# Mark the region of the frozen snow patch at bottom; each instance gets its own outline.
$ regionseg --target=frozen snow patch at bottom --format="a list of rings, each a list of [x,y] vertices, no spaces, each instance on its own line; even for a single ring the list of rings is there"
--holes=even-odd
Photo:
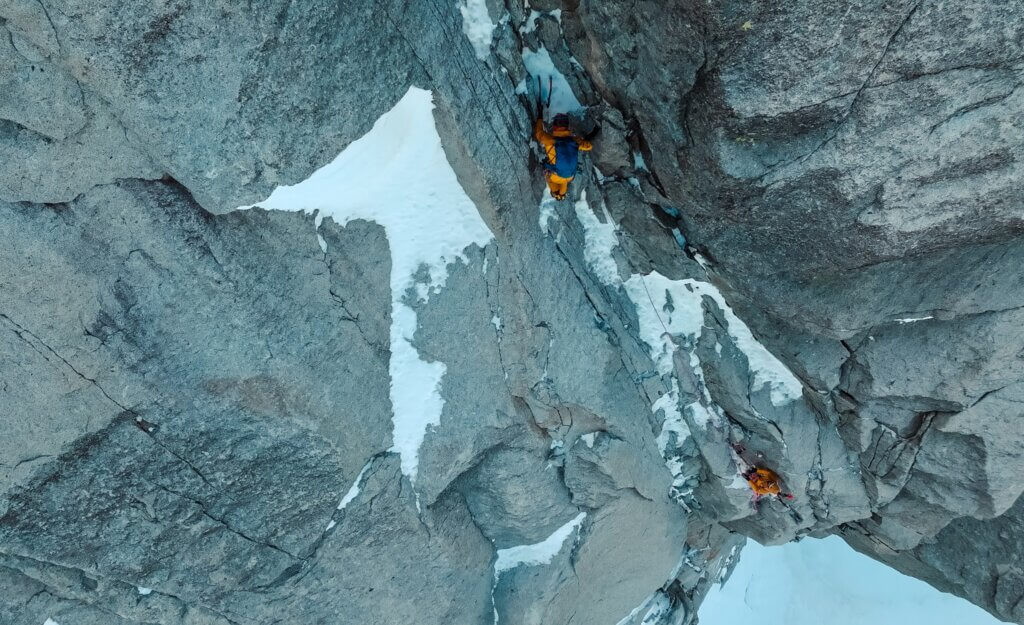
[[[713,586],[699,611],[700,625],[733,625],[744,623],[763,625],[893,625],[924,623],[930,625],[997,625],[1001,622],[963,599],[938,591],[924,582],[904,575],[854,550],[838,537],[830,537],[822,540],[808,539],[778,547],[764,547],[750,540],[741,552],[739,563],[726,584]]]
[[[389,363],[390,392],[393,414],[393,443],[391,450],[400,454],[402,473],[415,483],[418,465],[418,451],[430,426],[439,424],[444,403],[438,390],[446,370],[444,363],[423,361],[412,343],[417,327],[417,317],[406,296],[411,289],[422,302],[445,285],[448,264],[458,261],[469,263],[464,251],[472,245],[485,247],[494,237],[458,181],[446,157],[434,122],[432,92],[412,87],[394,108],[380,117],[368,133],[348,146],[337,158],[297,185],[278,187],[260,206],[271,210],[317,212],[317,221],[328,216],[341,226],[358,219],[379,223],[386,231],[392,259],[390,282],[392,298]],[[425,268],[428,282],[418,284],[415,277]]]
[[[50,618],[47,618],[43,625],[60,625],[60,624]]]
[[[152,593],[154,591],[150,588],[148,588],[139,586],[137,589],[138,594],[142,596],[146,596]]]

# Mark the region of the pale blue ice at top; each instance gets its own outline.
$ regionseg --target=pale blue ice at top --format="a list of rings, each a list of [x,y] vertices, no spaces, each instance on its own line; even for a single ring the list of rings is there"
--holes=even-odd
[[[821,540],[809,539],[779,547],[764,547],[750,540],[742,550],[739,564],[724,586],[713,588],[699,611],[700,625],[999,625],[1003,623],[980,608],[956,596],[940,592],[924,582],[904,575],[854,550],[837,536]]]

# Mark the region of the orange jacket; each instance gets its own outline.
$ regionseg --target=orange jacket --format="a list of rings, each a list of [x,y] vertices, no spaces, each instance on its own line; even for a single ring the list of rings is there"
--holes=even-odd
[[[747,474],[747,479],[750,486],[755,493],[760,496],[767,495],[778,495],[781,493],[780,480],[777,474],[769,469],[757,467]]]

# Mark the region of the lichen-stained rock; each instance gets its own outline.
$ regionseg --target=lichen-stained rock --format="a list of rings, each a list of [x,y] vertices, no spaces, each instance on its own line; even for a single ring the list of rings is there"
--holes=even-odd
[[[431,509],[418,509],[415,492],[402,474],[397,455],[386,455],[375,461],[367,472],[362,492],[335,516],[337,525],[326,531],[323,542],[293,582],[283,584],[271,595],[281,607],[267,610],[270,601],[255,600],[244,592],[233,595],[238,606],[268,623],[276,619],[334,620],[349,625],[362,623],[423,622],[474,624],[491,621],[491,585],[490,566],[493,555],[491,544],[477,529],[463,499],[456,493],[444,496]]]
[[[657,155],[652,164],[657,176],[666,184],[674,184],[685,170],[672,158],[688,140],[686,129],[677,122],[687,110],[686,95],[698,79],[705,61],[704,6],[690,3],[669,6],[653,1],[639,3],[615,1],[598,3],[567,3],[563,19],[572,53],[586,69],[597,90],[604,99],[638,122],[644,147],[644,155]]]
[[[988,519],[1004,514],[1017,500],[1024,489],[1019,479],[1021,458],[1020,443],[1015,436],[1019,432],[1021,385],[1016,383],[992,392],[966,410],[955,414],[925,414],[918,420],[920,433],[910,446],[895,445],[893,450],[880,452],[878,443],[871,451],[876,455],[883,453],[910,456],[913,469],[899,472],[903,482],[892,500],[878,502],[881,520],[867,519],[859,523],[890,548],[902,550],[910,549],[935,535],[954,519],[965,517]],[[875,467],[876,473],[886,467],[884,463]]]
[[[38,352],[67,378],[73,391],[80,382],[87,397],[98,391],[110,407],[105,421],[126,410],[158,425],[166,413],[181,414],[183,397],[210,407],[233,406],[259,417],[297,422],[343,449],[354,443],[365,449],[363,457],[346,459],[346,473],[353,477],[370,455],[388,446],[387,354],[360,332],[360,324],[368,324],[368,336],[374,337],[375,320],[356,321],[331,294],[329,259],[336,255],[355,259],[371,278],[359,291],[374,301],[373,314],[386,317],[390,296],[385,285],[389,266],[385,238],[357,222],[336,236],[353,242],[325,254],[319,250],[310,219],[256,211],[213,219],[192,203],[179,187],[169,183],[153,186],[132,182],[98,188],[74,203],[50,208],[28,205],[7,205],[3,215],[5,266],[3,301],[8,332],[41,342]],[[35,267],[32,276],[14,270],[16,258]],[[104,422],[97,413],[92,423],[83,415],[81,428],[101,428]],[[275,253],[283,262],[272,268],[263,261],[267,253]],[[347,375],[326,377],[330,362]],[[277,238],[264,235],[276,223],[282,228]],[[44,412],[46,421],[67,420],[66,416]],[[21,375],[14,369],[5,368],[5,376]]]

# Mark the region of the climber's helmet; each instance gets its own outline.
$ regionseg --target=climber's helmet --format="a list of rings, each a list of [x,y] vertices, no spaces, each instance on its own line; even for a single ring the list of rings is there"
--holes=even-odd
[[[570,117],[566,114],[562,113],[555,116],[552,121],[552,130],[562,130],[567,131],[571,130],[570,125]]]

